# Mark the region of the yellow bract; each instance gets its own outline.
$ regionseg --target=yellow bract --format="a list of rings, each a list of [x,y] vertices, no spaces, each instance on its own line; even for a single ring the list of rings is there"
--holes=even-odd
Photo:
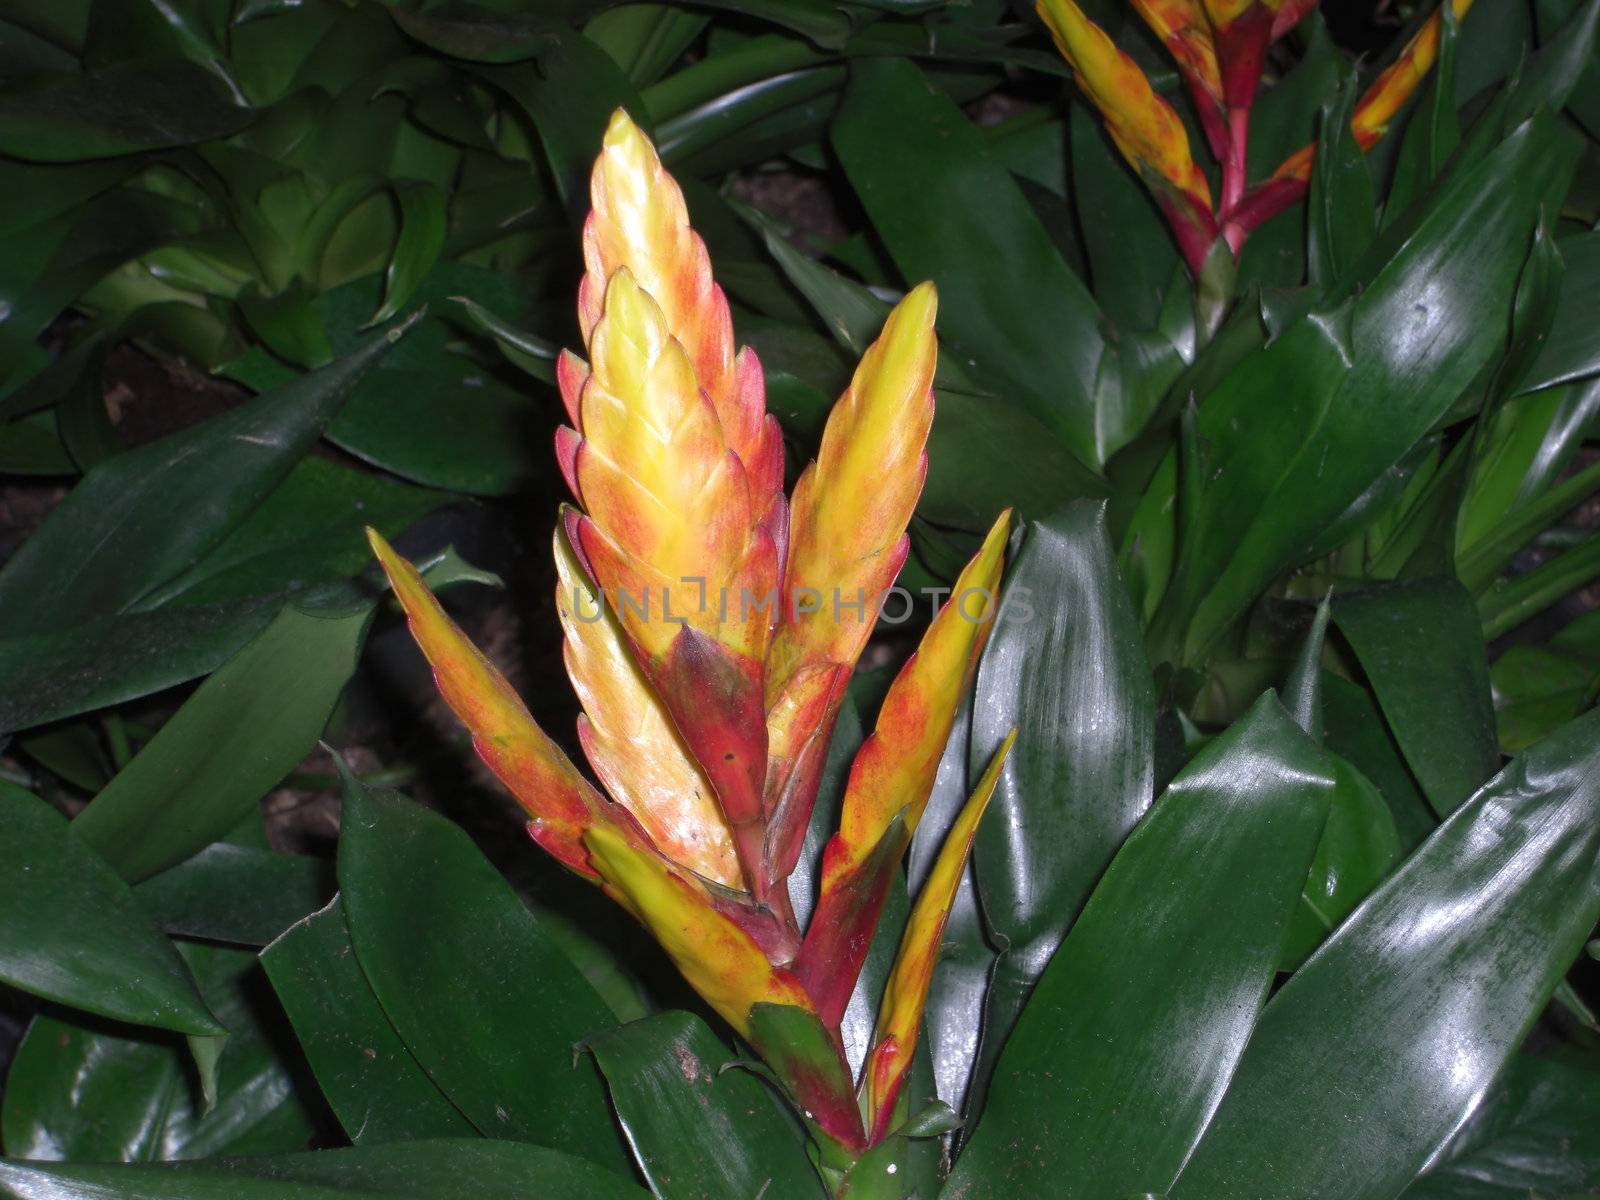
[[[1143,71],[1071,0],[1038,0],[1038,11],[1052,33],[1059,50],[1073,67],[1080,86],[1099,110],[1118,149],[1138,171],[1151,173],[1181,192],[1204,211],[1211,211],[1209,184],[1193,160],[1185,127],[1170,105],[1155,93]]]
[[[590,858],[607,891],[647,928],[689,983],[741,1036],[750,1037],[750,1008],[761,1002],[812,1009],[808,996],[788,972],[773,967],[756,943],[742,930],[713,907],[705,890],[678,874],[657,856],[634,847],[612,830],[597,826],[584,835]]]

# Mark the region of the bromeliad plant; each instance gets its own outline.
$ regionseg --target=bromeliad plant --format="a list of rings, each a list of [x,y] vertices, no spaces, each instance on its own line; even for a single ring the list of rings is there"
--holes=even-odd
[[[1264,180],[1252,184],[1248,177],[1250,118],[1270,45],[1289,33],[1316,5],[1316,0],[1134,0],[1134,7],[1175,60],[1221,174],[1220,196],[1213,202],[1210,184],[1194,160],[1185,126],[1171,104],[1158,95],[1140,67],[1072,0],[1039,0],[1038,9],[1087,97],[1101,113],[1112,140],[1155,197],[1192,274],[1199,282],[1207,270],[1228,274],[1251,231],[1305,196],[1317,148],[1309,144],[1288,157]],[[1438,53],[1443,22],[1463,17],[1472,0],[1449,0],[1433,14],[1361,96],[1349,118],[1350,131],[1363,152],[1373,146],[1433,65]]]
[[[598,884],[649,929],[691,985],[761,1055],[816,1133],[820,1166],[831,1180],[912,1118],[905,1090],[943,927],[977,827],[1011,743],[1005,739],[955,824],[906,927],[859,1083],[854,1083],[840,1025],[989,628],[1010,517],[1000,516],[884,699],[875,730],[851,766],[839,829],[824,852],[815,911],[802,931],[789,896],[845,687],[908,551],[906,530],[926,469],[925,441],[933,414],[935,295],[930,285],[912,290],[891,313],[828,421],[818,456],[785,499],[781,431],[765,409],[762,367],[751,349],[735,351],[728,307],[677,188],[642,131],[619,109],[592,175],[578,311],[589,359],[565,352],[557,369],[570,423],[556,435],[557,459],[579,506],[565,509],[554,539],[567,669],[583,707],[578,737],[609,799],[591,786],[531,718],[508,684],[447,617],[416,571],[374,532],[371,539],[447,701],[471,731],[479,754],[531,814],[530,836],[566,867]]]

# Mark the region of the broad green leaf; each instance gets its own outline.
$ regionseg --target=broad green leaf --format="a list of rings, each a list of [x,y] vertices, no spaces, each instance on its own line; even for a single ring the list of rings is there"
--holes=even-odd
[[[1120,850],[1037,986],[999,1061],[984,1113],[956,1166],[945,1194],[954,1197],[1044,1195],[1122,1200],[1135,1193],[1167,1191],[1216,1111],[1272,981],[1282,940],[1328,811],[1333,782],[1322,754],[1268,692],[1245,718],[1207,745],[1181,772]]]
[[[206,1008],[182,959],[114,870],[74,833],[67,819],[43,800],[0,780],[0,841],[7,849],[0,880],[0,980],[29,993],[110,1019],[210,1037],[224,1029]]]
[[[1475,1108],[1584,944],[1600,911],[1600,716],[1589,714],[1527,752],[1459,808],[1327,941],[1268,1003],[1220,1108],[1170,1196],[1175,1200],[1251,1196],[1359,1200],[1398,1194],[1441,1150]]]
[[[624,4],[598,13],[583,28],[584,36],[604,49],[638,88],[655,82],[676,63],[705,27],[709,17],[663,4]]]
[[[160,609],[92,619],[60,632],[0,638],[0,676],[7,680],[7,689],[0,693],[0,733],[22,730],[160,691],[213,671],[268,624],[287,598],[281,594],[210,605]]]
[[[73,822],[77,834],[97,849],[127,878],[136,882],[169,868],[223,835],[256,805],[275,784],[313,750],[354,668],[372,611],[371,600],[344,610],[317,613],[290,604],[270,625],[211,676]]]
[[[1378,789],[1352,764],[1335,754],[1326,754],[1335,785],[1328,814],[1302,895],[1290,922],[1280,968],[1292,971],[1352,910],[1402,857],[1402,844],[1393,814]],[[1283,699],[1297,725],[1320,746],[1324,740],[1323,674],[1320,667],[1331,610],[1329,598],[1320,603],[1310,630],[1284,688]]]
[[[361,969],[351,943],[342,902],[337,897],[323,909],[297,921],[260,954],[262,964],[291,1023],[324,1095],[351,1140],[358,1144],[403,1143],[430,1137],[473,1137],[473,1127],[432,1082],[389,1023]]]
[[[357,387],[327,432],[334,444],[368,463],[425,486],[482,495],[512,493],[547,467],[547,450],[533,436],[543,418],[520,375],[508,385],[495,370],[453,347],[458,325],[470,328],[451,297],[468,293],[502,313],[515,314],[519,307],[516,291],[505,277],[467,264],[441,261],[413,297],[429,309],[407,340]],[[311,310],[337,354],[360,342],[365,321],[380,302],[381,279],[374,275],[340,286],[318,297]],[[229,367],[229,373],[258,390],[279,385],[288,375],[286,368],[258,349]]]
[[[1402,858],[1402,845],[1393,815],[1377,788],[1349,762],[1329,753],[1328,762],[1335,782],[1328,817],[1311,862],[1309,875],[1286,933],[1281,969],[1293,970],[1341,923]]]
[[[50,359],[36,341],[52,320],[90,288],[127,261],[167,243],[197,234],[205,227],[201,213],[186,202],[130,188],[116,188],[52,213],[46,206],[22,227],[9,232],[0,247],[0,365],[5,378],[2,390],[7,392],[47,366]],[[6,185],[26,187],[32,183],[31,173],[5,172]],[[41,204],[48,206],[51,199],[47,190]]]
[[[333,890],[333,863],[306,855],[281,853],[264,848],[220,840],[180,863],[145,880],[133,890],[139,902],[167,932],[176,935],[244,946],[264,946],[308,913],[326,903]]]
[[[1166,289],[1179,262],[1172,236],[1145,188],[1126,165],[1088,105],[1076,104],[1071,109],[1070,157],[1075,205],[1085,234],[1084,243],[1095,299],[1109,317],[1125,330],[1147,330],[1156,327]]]
[[[1596,333],[1593,322],[1585,320],[1583,314],[1592,308],[1600,296],[1600,233],[1588,232],[1559,239],[1558,246],[1567,268],[1562,278],[1555,320],[1541,352],[1521,385],[1527,391],[1591,375],[1600,370],[1600,334]]]
[[[1312,365],[1315,343],[1301,350],[1290,339],[1312,336],[1306,326],[1330,322],[1327,315],[1311,315],[1279,337],[1262,355],[1248,358],[1199,409],[1199,436],[1208,446],[1211,471],[1221,477],[1206,487],[1194,534],[1201,553],[1185,554],[1157,630],[1163,652],[1181,639],[1188,661],[1200,658],[1278,573],[1302,561],[1325,527],[1408,452],[1450,408],[1501,347],[1501,336],[1484,337],[1484,329],[1503,330],[1540,209],[1562,193],[1572,166],[1571,148],[1548,118],[1534,118],[1481,161],[1457,171],[1438,188],[1425,212],[1384,230],[1332,300],[1349,299],[1349,337],[1331,336],[1324,364]],[[1261,360],[1274,360],[1280,375],[1266,387]],[[1326,372],[1341,372],[1343,381],[1331,388]],[[1285,394],[1315,397],[1286,406]]]
[[[280,592],[301,593],[318,585],[351,578],[370,566],[372,557],[362,530],[370,526],[392,539],[451,498],[441,493],[404,484],[373,472],[349,467],[321,457],[307,457],[297,464],[285,480],[208,555],[143,599],[140,608],[235,602]]]
[[[438,259],[445,240],[447,220],[445,197],[432,184],[402,179],[393,183],[392,189],[400,209],[400,233],[385,273],[383,302],[371,322],[380,323],[397,315],[409,302]]]
[[[871,60],[856,62],[850,88],[833,126],[832,141],[855,191],[908,283],[932,277],[941,291],[940,334],[946,353],[959,357],[985,387],[1014,396],[1086,465],[1100,466],[1091,401],[1094,373],[1104,347],[1093,297],[1062,260],[1010,174],[989,155],[982,136],[951,100],[933,89],[909,61]]]
[[[806,1153],[806,1136],[801,1126],[760,1078],[731,1066],[733,1055],[695,1015],[671,1010],[590,1038],[587,1046],[605,1075],[613,1103],[640,1170],[656,1195],[668,1200],[693,1200],[713,1196],[761,1196],[766,1200],[822,1200],[821,1182]]]
[[[1422,842],[1436,827],[1437,820],[1427,803],[1376,703],[1369,691],[1347,679],[1323,671],[1319,681],[1324,717],[1323,742],[1330,752],[1354,766],[1379,791],[1390,810],[1404,850],[1409,851]]]
[[[524,1200],[531,1195],[544,1200],[645,1200],[649,1194],[627,1179],[568,1153],[521,1143],[434,1139],[282,1156],[208,1160],[201,1163],[137,1166],[43,1165],[0,1161],[0,1183],[18,1200],[98,1200],[115,1195],[120,1200]]]
[[[182,58],[131,58],[95,72],[64,77],[46,86],[14,90],[0,97],[0,152],[22,159],[43,162],[72,162],[183,146],[235,134],[255,117],[251,109],[234,104],[234,96],[215,74]]]
[[[975,777],[1015,726],[1020,734],[975,841],[973,857],[983,913],[1001,948],[985,1010],[983,1040],[974,1076],[978,1098],[1024,1004],[1111,858],[1148,807],[1153,797],[1154,694],[1139,629],[1108,542],[1104,505],[1080,502],[1028,527],[1022,551],[1008,573],[993,633],[979,666],[974,696],[969,766]]]
[[[315,441],[362,378],[414,322],[414,318],[373,337],[353,354],[217,417],[109,461],[85,477],[0,572],[0,626],[10,635],[57,632],[90,619],[126,611],[214,547],[282,482]]]
[[[347,783],[338,870],[346,917],[358,960],[382,1008],[405,1045],[449,1100],[484,1134],[576,1149],[592,1160],[624,1171],[626,1158],[613,1129],[598,1071],[590,1059],[573,1060],[578,1042],[615,1024],[601,997],[541,928],[541,924],[458,827],[398,795]]]
[[[1455,580],[1424,580],[1389,585],[1334,597],[1333,617],[1371,682],[1386,719],[1433,809],[1443,818],[1451,812],[1499,769],[1487,663],[1478,630],[1477,609]]]
[[[1447,1157],[1403,1193],[1404,1200],[1523,1200],[1531,1196],[1591,1194],[1600,1169],[1600,1074],[1593,1063],[1521,1056],[1515,1059],[1473,1118],[1451,1144]]]
[[[1347,79],[1338,97],[1324,106],[1308,195],[1307,249],[1310,283],[1326,287],[1342,277],[1353,266],[1378,231],[1376,203],[1365,153],[1350,128],[1350,118],[1360,93],[1353,77]]]
[[[506,94],[532,121],[560,199],[574,219],[580,219],[589,210],[588,183],[591,166],[611,114],[621,106],[638,122],[647,123],[650,114],[631,83],[605,51],[578,33],[568,33],[551,38],[535,63],[479,67],[477,75]]]
[[[0,1126],[7,1154],[30,1159],[113,1162],[197,1158],[220,1154],[268,1154],[306,1148],[316,1132],[312,1107],[295,1079],[303,1071],[274,1007],[261,1004],[265,988],[252,951],[185,943],[181,947],[206,999],[228,1031],[216,1065],[216,1102],[206,1111],[196,1093],[189,1053],[181,1040],[150,1037],[146,1032],[40,1015],[29,1028],[7,1078]],[[0,1190],[14,1185],[0,1166]]]
[[[1521,644],[1510,647],[1491,665],[1490,676],[1501,752],[1514,755],[1558,729],[1593,704],[1600,687],[1600,619],[1592,611],[1572,622],[1546,644]]]

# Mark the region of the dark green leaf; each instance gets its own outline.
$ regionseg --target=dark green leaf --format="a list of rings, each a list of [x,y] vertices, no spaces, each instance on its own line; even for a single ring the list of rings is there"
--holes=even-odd
[[[346,612],[314,613],[292,605],[200,686],[161,730],[74,821],[74,829],[129,880],[142,880],[179,862],[224,834],[314,748],[354,667],[371,613],[370,601]]]
[[[436,262],[444,245],[447,222],[445,198],[432,184],[402,179],[391,186],[400,209],[400,233],[385,273],[384,300],[371,322],[378,323],[391,319],[407,305]]]
[[[6,1083],[2,1131],[7,1154],[34,1159],[114,1162],[203,1157],[216,1154],[267,1154],[305,1148],[314,1134],[313,1116],[294,1079],[302,1065],[284,1055],[284,1034],[251,951],[187,944],[182,949],[207,1001],[229,1031],[216,1066],[216,1103],[203,1112],[188,1052],[181,1039],[146,1039],[131,1030],[37,1016],[18,1051]],[[0,1189],[17,1186],[6,1174],[16,1168],[0,1167]]]
[[[456,1107],[483,1133],[580,1149],[586,1157],[622,1170],[625,1157],[613,1129],[598,1072],[589,1058],[574,1061],[574,1046],[615,1022],[600,996],[542,930],[539,922],[458,827],[398,795],[348,783],[339,858],[339,876],[350,932],[359,962],[388,1018],[417,1061]]]
[[[43,85],[11,91],[0,97],[0,151],[18,158],[43,162],[71,162],[175,147],[227,136],[244,128],[255,116],[251,109],[235,105],[233,95],[215,74],[192,62],[175,58],[138,58],[114,64],[101,71],[71,76]]]
[[[1494,714],[1476,606],[1455,580],[1425,580],[1384,586],[1353,594],[1335,596],[1333,618],[1350,644],[1372,684],[1389,725],[1433,809],[1445,817],[1498,770]]]
[[[1512,646],[1497,658],[1490,671],[1501,751],[1515,755],[1556,730],[1592,704],[1600,687],[1600,618],[1592,611],[1572,622],[1545,645],[1525,644]]]
[[[19,1200],[100,1200],[111,1195],[121,1200],[525,1200],[531,1195],[544,1200],[646,1200],[647,1193],[626,1179],[570,1154],[518,1143],[437,1139],[365,1148],[355,1148],[286,1156],[211,1160],[201,1163],[131,1167],[38,1165],[0,1162],[0,1184]]]
[[[1107,539],[1104,505],[1081,502],[1029,527],[1022,552],[1008,574],[993,634],[980,663],[973,707],[970,770],[980,772],[1013,727],[1019,728],[1018,746],[1008,761],[973,850],[982,910],[1002,949],[987,1001],[983,1043],[974,1079],[979,1093],[1028,997],[1112,857],[1151,802],[1153,789],[1154,695],[1140,632]]]
[[[1244,719],[1202,749],[1167,789],[1112,862],[1036,989],[1001,1057],[981,1122],[958,1161],[946,1194],[960,1197],[1050,1195],[1121,1200],[1135,1192],[1164,1193],[1181,1170],[1221,1099],[1272,981],[1283,936],[1327,814],[1333,782],[1321,753],[1268,692]]]
[[[6,846],[6,865],[0,872],[0,979],[24,991],[108,1018],[196,1035],[216,1035],[223,1028],[206,1008],[183,961],[116,872],[75,835],[65,817],[33,795],[0,780],[0,842]]]
[[[1353,1200],[1397,1194],[1440,1152],[1511,1056],[1600,915],[1600,718],[1590,714],[1528,752],[1464,805],[1341,926],[1269,1002],[1216,1116],[1171,1194],[1174,1200],[1261,1195]]]
[[[1562,278],[1555,320],[1541,352],[1521,385],[1524,390],[1532,390],[1590,375],[1600,370],[1600,339],[1593,322],[1585,320],[1583,314],[1591,310],[1600,297],[1600,233],[1590,232],[1560,239],[1558,245],[1567,269]]]
[[[283,481],[330,421],[362,377],[410,326],[408,321],[374,337],[352,355],[200,425],[122,455],[91,472],[0,571],[0,623],[10,635],[59,631],[87,620],[126,610],[213,548]]]
[[[1371,242],[1377,231],[1376,203],[1365,154],[1351,130],[1350,119],[1360,92],[1353,77],[1348,79],[1339,97],[1324,107],[1308,196],[1307,250],[1311,283],[1329,287],[1349,270]]]
[[[223,841],[213,844],[179,864],[148,878],[134,889],[139,902],[168,933],[212,941],[262,947],[308,913],[325,903],[333,891],[333,864],[325,860]]]
[[[475,1130],[423,1071],[389,1023],[361,969],[352,946],[341,901],[337,897],[327,907],[297,922],[261,953],[261,961],[327,1099],[350,1138],[358,1144],[407,1142],[428,1137],[471,1137]]]
[[[1600,1076],[1593,1065],[1518,1055],[1470,1123],[1452,1143],[1448,1157],[1403,1193],[1404,1200],[1524,1200],[1531,1196],[1592,1194],[1600,1169]]]
[[[700,1020],[687,1012],[665,1012],[596,1036],[587,1045],[606,1077],[612,1099],[639,1166],[654,1193],[666,1200],[697,1200],[712,1196],[762,1197],[766,1200],[822,1200],[821,1181],[806,1155],[804,1131],[762,1080],[743,1070],[727,1068],[734,1057]]]
[[[941,291],[940,331],[946,354],[956,355],[984,385],[1017,398],[1087,466],[1101,464],[1091,399],[1094,376],[1104,347],[1095,301],[1062,259],[1008,171],[989,156],[984,139],[955,104],[931,86],[908,61],[870,60],[855,64],[852,83],[833,127],[833,144],[860,199],[908,283],[932,277]]]
[[[1423,841],[1438,824],[1383,719],[1377,704],[1367,690],[1345,678],[1323,671],[1320,681],[1324,718],[1324,743],[1332,753],[1355,766],[1360,773],[1377,787],[1393,816],[1404,849],[1408,851]]]

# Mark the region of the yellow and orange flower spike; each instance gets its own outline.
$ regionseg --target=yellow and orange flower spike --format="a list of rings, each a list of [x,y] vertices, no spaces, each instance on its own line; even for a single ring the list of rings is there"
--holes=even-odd
[[[1185,128],[1170,104],[1156,94],[1144,72],[1071,0],[1037,0],[1037,9],[1066,60],[1073,67],[1078,84],[1100,112],[1114,143],[1151,189],[1173,229],[1185,258],[1197,274],[1216,236],[1209,185],[1193,158]]]
[[[568,531],[590,574],[603,589],[645,672],[716,792],[752,888],[761,893],[767,882],[760,871],[762,799],[767,754],[761,680],[770,627],[763,620],[746,620],[730,601],[747,592],[760,596],[777,586],[777,548],[768,529],[755,520],[748,475],[727,441],[688,355],[669,329],[661,308],[624,267],[613,274],[589,339],[590,369],[579,398],[580,441],[574,451],[572,472],[585,513],[571,513]]]
[[[774,870],[784,875],[792,871],[802,843],[818,775],[843,691],[876,619],[880,598],[893,583],[908,550],[906,531],[926,474],[925,444],[933,417],[932,383],[938,354],[933,329],[938,297],[931,283],[914,288],[890,313],[877,340],[865,352],[848,387],[829,415],[816,461],[809,465],[796,485],[791,506],[791,533],[783,590],[784,604],[765,667],[769,750],[767,805],[773,824]]]
[[[530,814],[529,833],[565,866],[590,877],[596,876],[581,839],[589,829],[602,826],[613,829],[623,840],[641,845],[643,839],[627,815],[601,797],[538,726],[507,681],[445,613],[413,565],[398,555],[378,532],[368,528],[368,538],[407,617],[412,634],[431,665],[442,697],[471,733],[476,752]]]
[[[664,168],[648,138],[620,108],[610,119],[591,178],[591,212],[584,225],[583,244],[587,271],[578,293],[580,325],[586,344],[603,313],[606,288],[618,269],[626,269],[661,308],[667,330],[685,348],[700,384],[710,398],[728,445],[742,461],[748,476],[756,518],[766,521],[781,498],[783,467],[782,436],[776,420],[766,412],[763,373],[753,351],[747,347],[734,354],[731,319],[726,298],[713,279],[710,261],[703,241],[690,226],[682,191]],[[576,375],[569,361],[567,375]]]
[[[916,829],[929,795],[958,707],[992,627],[1010,519],[1009,509],[996,521],[976,555],[961,572],[947,601],[886,693],[874,731],[857,754],[847,782],[839,829],[824,849],[819,901],[796,963],[796,972],[814,997],[824,1020],[835,1024],[844,1012],[884,901],[890,874]],[[884,849],[885,835],[898,828],[894,846]]]
[[[1014,728],[990,761],[977,786],[951,828],[909,916],[897,955],[883,992],[872,1045],[862,1070],[869,1141],[878,1142],[888,1133],[902,1085],[910,1067],[945,926],[965,869],[979,822],[995,790],[1002,769],[1017,736]]]
[[[565,636],[564,663],[584,711],[578,722],[583,752],[609,794],[632,814],[665,856],[728,889],[741,887],[741,872],[731,836],[710,784],[688,750],[661,701],[635,661],[616,618],[588,577],[560,526],[552,537],[558,573],[557,606]]]
[[[1216,108],[1223,104],[1222,81],[1210,22],[1200,0],[1132,0],[1133,6],[1147,25],[1161,40],[1178,65],[1186,80]]]

